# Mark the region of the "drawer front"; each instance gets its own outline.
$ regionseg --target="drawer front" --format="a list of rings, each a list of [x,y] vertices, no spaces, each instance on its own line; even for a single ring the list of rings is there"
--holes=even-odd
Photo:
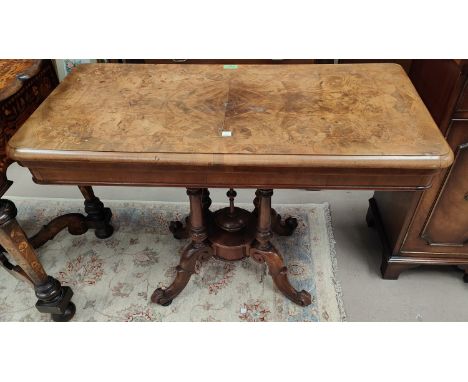
[[[460,120],[456,121],[452,121],[447,139],[455,154],[455,160],[441,188],[440,192],[430,216],[423,229],[422,236],[430,245],[459,246],[468,245],[468,120]]]

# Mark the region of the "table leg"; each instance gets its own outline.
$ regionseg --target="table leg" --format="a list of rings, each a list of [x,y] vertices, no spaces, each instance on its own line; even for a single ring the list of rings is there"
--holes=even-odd
[[[85,198],[85,209],[87,216],[77,213],[69,213],[55,218],[47,224],[42,227],[39,232],[29,238],[29,243],[35,248],[39,248],[48,241],[54,239],[55,236],[64,229],[67,228],[69,233],[73,235],[80,235],[86,233],[90,228],[95,230],[95,234],[98,238],[103,239],[110,237],[113,232],[113,227],[109,224],[112,214],[109,208],[105,208],[102,202],[95,196],[91,187],[87,186],[79,186],[80,190]]]
[[[283,220],[282,219],[281,215],[276,212],[272,207],[271,210],[271,228],[273,232],[280,236],[289,236],[293,234],[298,225],[297,219],[290,216]],[[256,197],[254,198],[253,203],[255,208],[253,212],[254,215],[258,215],[259,195],[259,189],[255,193]]]
[[[166,289],[159,288],[154,291],[151,298],[152,302],[165,306],[169,305],[172,301],[186,286],[191,276],[195,271],[197,261],[206,260],[212,256],[212,250],[207,239],[207,232],[204,213],[203,202],[203,189],[199,188],[198,189],[188,188],[187,191],[190,201],[190,231],[191,241],[184,249],[181,256],[179,264],[176,269],[176,277],[172,284]]]
[[[269,268],[269,272],[272,277],[275,284],[282,293],[288,298],[295,303],[302,306],[308,306],[311,302],[311,294],[304,290],[298,291],[292,287],[287,276],[287,269],[284,264],[282,257],[277,249],[271,243],[272,234],[271,217],[271,197],[274,191],[270,189],[259,189],[256,194],[258,199],[258,218],[256,240],[250,250],[250,256],[255,260],[262,263],[265,262]]]
[[[91,186],[78,186],[81,192],[85,199],[84,206],[85,204],[86,219],[88,227],[94,229],[96,237],[103,239],[107,238],[111,236],[113,232],[113,228],[110,222],[112,216],[111,209],[104,207],[104,205],[99,198],[94,195],[94,192]]]
[[[42,313],[49,313],[54,321],[69,321],[74,315],[76,310],[75,305],[70,301],[73,293],[70,287],[63,287],[57,279],[47,275],[34,249],[16,219],[17,210],[13,202],[6,199],[0,199],[0,243],[3,247],[23,271],[22,275],[28,279],[33,284],[37,298],[36,308]]]
[[[180,221],[171,221],[169,225],[169,229],[170,231],[176,239],[186,239],[190,237],[190,220],[188,215],[185,220],[185,225]],[[209,190],[206,188],[202,188],[202,206],[203,212],[205,219],[205,223],[207,223],[209,218],[210,213],[210,207],[212,203]]]

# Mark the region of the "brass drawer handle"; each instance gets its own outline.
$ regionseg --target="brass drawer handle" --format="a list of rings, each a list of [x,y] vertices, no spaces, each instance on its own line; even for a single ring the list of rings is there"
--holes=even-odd
[[[178,63],[182,63],[187,61],[187,59],[172,59],[173,62]]]

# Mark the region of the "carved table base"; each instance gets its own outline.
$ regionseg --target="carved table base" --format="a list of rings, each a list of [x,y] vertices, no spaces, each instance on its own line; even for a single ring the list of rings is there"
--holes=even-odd
[[[191,241],[183,250],[177,270],[176,278],[170,286],[165,289],[159,288],[155,290],[151,298],[153,302],[166,306],[185,288],[191,276],[195,272],[196,262],[208,259],[213,256],[223,260],[231,261],[240,260],[246,257],[252,257],[256,262],[266,263],[275,284],[284,295],[298,305],[305,306],[311,304],[311,297],[308,292],[295,290],[290,283],[287,276],[287,269],[279,252],[270,241],[274,232],[280,235],[291,235],[297,226],[297,221],[293,218],[289,218],[284,221],[271,207],[271,197],[274,191],[270,189],[263,189],[257,190],[254,202],[255,209],[251,212],[234,206],[235,191],[230,189],[227,194],[230,200],[230,206],[213,213],[209,211],[210,202],[208,189],[199,189],[188,188],[187,192],[190,200],[190,215],[185,226],[180,222],[171,222],[170,229],[176,239],[185,238],[190,235]]]
[[[94,229],[97,237],[103,239],[111,236],[114,228],[109,224],[112,214],[94,194],[92,188],[88,186],[79,186],[80,190],[85,198],[85,209],[87,216],[76,213],[67,214],[56,218],[46,225],[35,235],[28,239],[26,235],[16,220],[17,211],[14,203],[6,199],[0,199],[0,243],[3,247],[0,252],[0,264],[14,276],[33,285],[37,299],[36,308],[42,313],[49,313],[54,321],[68,321],[74,316],[76,308],[71,301],[73,294],[72,288],[61,286],[60,282],[46,273],[39,259],[35,250],[53,238],[66,227],[71,235],[83,235],[89,228]],[[13,265],[6,256],[5,250],[18,265]]]

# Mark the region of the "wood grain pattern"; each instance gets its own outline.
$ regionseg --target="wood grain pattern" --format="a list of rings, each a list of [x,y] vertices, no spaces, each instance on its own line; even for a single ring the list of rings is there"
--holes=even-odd
[[[450,193],[455,192],[462,201],[467,190],[463,188],[464,178],[459,180],[447,178],[451,171],[451,167],[433,177],[433,186],[422,194],[422,198],[416,209],[409,209],[408,213],[413,214],[411,226],[402,228],[405,240],[398,249],[400,256],[406,256],[414,259],[425,258],[438,259],[439,264],[449,264],[451,259],[456,259],[461,262],[468,262],[468,243],[462,246],[445,245],[429,245],[427,240],[422,237],[426,225],[431,226],[434,233],[432,240],[440,243],[441,238],[436,237],[434,229],[436,225],[440,227],[451,226],[453,221],[461,223],[456,229],[460,234],[459,239],[462,239],[465,207],[459,208],[452,206],[448,209],[440,209],[441,214],[432,215],[439,199],[443,199],[446,192]],[[431,72],[427,70],[419,72],[415,72],[411,75],[421,77],[414,83],[419,83],[423,81],[438,83],[448,82],[447,77],[454,77],[458,80],[451,93],[445,94],[450,101],[442,100],[447,107],[441,120],[440,130],[445,131],[446,140],[455,152],[468,141],[467,137],[468,120],[453,119],[459,117],[456,111],[457,101],[461,96],[465,84],[468,80],[467,76],[468,62],[457,63],[453,60],[421,60],[419,66],[426,66],[430,69],[438,66],[443,68],[447,67],[447,62],[456,68],[456,72],[452,67],[443,71],[438,68]],[[433,86],[430,93],[424,94],[424,99],[437,98],[439,89]],[[457,168],[466,168],[466,164],[458,161],[464,157],[458,157],[454,164]],[[451,186],[456,187],[451,191]],[[427,90],[423,88],[421,92]]]
[[[468,120],[453,121],[449,129],[450,134],[446,139],[454,149],[455,153],[455,159],[454,163],[448,171],[433,207],[421,233],[421,237],[431,245],[436,246],[455,246],[462,247],[468,245],[468,135]],[[450,219],[446,218],[450,215]]]
[[[3,195],[12,183],[6,176],[7,168],[13,162],[6,156],[6,146],[8,141],[33,112],[58,84],[58,80],[51,60],[0,60],[0,195]]]
[[[221,65],[146,65],[88,64],[81,66],[64,80],[9,142],[9,155],[18,162],[58,161],[126,163],[139,162],[157,166],[168,165],[219,166],[266,166],[322,168],[364,167],[368,168],[437,169],[449,166],[454,157],[401,66],[390,64],[328,65],[239,65],[237,69],[226,69]],[[221,130],[232,131],[232,137],[221,137]]]
[[[186,287],[191,276],[196,271],[196,262],[206,260],[213,256],[228,261],[237,261],[249,256],[256,261],[267,265],[271,276],[278,289],[289,299],[300,306],[306,306],[311,304],[311,294],[304,290],[298,291],[291,285],[287,275],[287,269],[281,255],[271,242],[273,236],[272,227],[272,220],[271,197],[274,191],[270,189],[260,189],[256,191],[255,208],[254,213],[234,206],[235,191],[231,188],[227,194],[230,200],[230,206],[217,211],[212,214],[205,210],[203,199],[204,189],[189,188],[187,192],[190,200],[190,212],[189,221],[191,241],[186,246],[182,252],[179,264],[176,268],[176,276],[171,285],[164,289],[158,288],[153,292],[151,300],[166,307]],[[282,233],[291,234],[297,225],[297,221],[287,231]],[[180,228],[182,224],[180,223],[175,225]],[[176,238],[180,236],[176,233]]]
[[[9,60],[0,60],[0,101],[1,101],[9,97],[18,91],[22,87],[25,80],[29,79],[39,71],[42,60],[32,59],[13,59]]]
[[[370,216],[374,218],[385,248],[382,263],[382,274],[384,278],[397,278],[401,271],[420,265],[455,265],[464,270],[464,280],[468,283],[468,201],[464,198],[468,191],[467,173],[468,167],[468,157],[465,152],[468,142],[468,111],[464,106],[468,90],[468,60],[414,60],[410,73],[410,77],[430,112],[444,134],[449,145],[455,151],[456,157],[452,167],[439,173],[433,177],[431,188],[420,192],[376,192],[370,204]]]
[[[460,68],[453,60],[448,59],[444,60],[413,60],[409,76],[418,92],[422,100],[428,109],[436,124],[437,124],[444,135],[449,124],[449,120],[452,116],[452,111],[457,101],[457,99],[463,85],[463,81],[460,81]],[[446,112],[450,109],[450,113]]]
[[[129,185],[154,186],[193,187],[218,187],[227,188],[234,187],[252,188],[271,187],[276,188],[345,189],[398,190],[411,190],[424,189],[431,186],[433,174],[417,170],[383,169],[363,169],[355,168],[323,169],[319,168],[311,169],[278,167],[270,166],[266,162],[264,167],[222,166],[202,167],[182,165],[176,166],[159,166],[136,163],[100,163],[96,161],[43,162],[31,161],[21,162],[30,169],[34,177],[35,182],[41,184],[56,184]],[[289,164],[285,158],[285,165]]]

